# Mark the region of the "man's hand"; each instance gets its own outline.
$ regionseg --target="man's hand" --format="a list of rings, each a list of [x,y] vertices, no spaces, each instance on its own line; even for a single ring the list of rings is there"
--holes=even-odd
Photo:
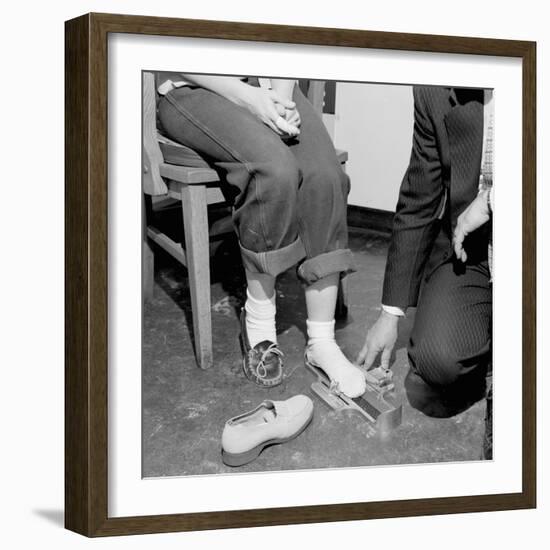
[[[396,342],[398,334],[398,326],[399,316],[394,315],[385,311],[382,311],[376,323],[371,327],[366,336],[365,343],[356,360],[357,365],[363,365],[368,369],[371,367],[378,354],[381,353],[381,368],[388,370],[391,354]]]
[[[490,220],[490,211],[489,211],[487,194],[490,190],[485,190],[478,194],[478,195],[458,218],[453,237],[453,244],[456,257],[464,263],[467,259],[467,255],[463,247],[465,237],[485,223]]]

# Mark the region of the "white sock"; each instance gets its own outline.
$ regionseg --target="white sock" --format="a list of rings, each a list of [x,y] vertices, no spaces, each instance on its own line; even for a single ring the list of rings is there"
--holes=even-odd
[[[336,342],[334,331],[335,320],[324,322],[316,322],[307,320],[308,345],[307,352],[307,359],[325,372],[331,381],[337,382],[340,390],[349,397],[357,397],[363,394],[366,389],[366,384],[364,375],[361,370],[351,363],[345,356]]]
[[[251,296],[247,289],[247,299],[245,304],[246,318],[246,325],[249,342],[252,347],[265,340],[277,343],[275,319],[276,310],[275,301],[275,292],[271,299],[263,300],[259,300]]]

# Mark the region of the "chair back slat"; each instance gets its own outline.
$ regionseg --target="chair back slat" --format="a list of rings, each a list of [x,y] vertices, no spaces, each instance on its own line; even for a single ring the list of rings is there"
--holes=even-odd
[[[159,167],[164,161],[163,156],[158,141],[156,106],[156,95],[154,74],[150,72],[142,72],[143,84],[143,116],[142,120],[143,128],[142,144],[143,150],[143,192],[151,196],[166,195],[168,191],[166,184],[160,174]]]
[[[325,81],[314,80],[310,80],[308,90],[307,97],[310,102],[321,118],[323,111],[325,96]]]

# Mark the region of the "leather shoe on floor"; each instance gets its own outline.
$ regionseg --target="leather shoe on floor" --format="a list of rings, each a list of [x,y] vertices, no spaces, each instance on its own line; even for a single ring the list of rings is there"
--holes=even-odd
[[[222,461],[229,466],[239,466],[249,463],[258,457],[265,447],[290,441],[304,431],[309,424],[313,416],[313,403],[309,397],[302,395],[297,395],[285,401],[276,401],[266,400],[253,410],[228,420],[225,425],[222,436]]]

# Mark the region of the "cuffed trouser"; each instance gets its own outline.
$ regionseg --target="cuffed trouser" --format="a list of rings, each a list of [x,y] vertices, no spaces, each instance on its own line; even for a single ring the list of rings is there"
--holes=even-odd
[[[487,261],[457,266],[449,261],[437,267],[426,281],[420,297],[408,350],[410,369],[404,384],[411,405],[430,416],[443,417],[457,414],[485,396],[488,367],[491,361],[492,289]]]
[[[353,272],[353,258],[348,246],[346,211],[349,179],[340,166],[331,140],[320,118],[296,85],[293,98],[301,117],[301,135],[285,142],[248,110],[206,89],[195,87],[183,87],[170,92],[159,102],[159,118],[165,133],[172,139],[192,148],[209,160],[221,175],[223,192],[234,202],[233,219],[240,244],[244,266],[248,271],[277,275],[299,262],[298,275],[308,285],[330,274]]]

